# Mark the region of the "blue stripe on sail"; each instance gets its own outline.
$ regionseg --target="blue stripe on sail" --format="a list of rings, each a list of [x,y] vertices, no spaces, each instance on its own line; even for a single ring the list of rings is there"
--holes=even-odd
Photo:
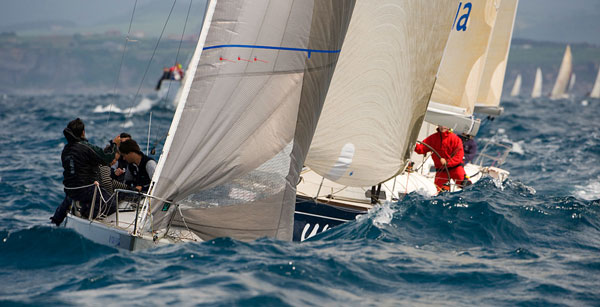
[[[310,58],[312,52],[319,53],[338,53],[342,50],[330,50],[308,49],[300,48],[280,47],[272,46],[250,45],[242,45],[233,44],[229,45],[220,45],[205,47],[202,49],[205,50],[223,48],[246,48],[263,49],[284,50],[289,51],[293,51],[308,52],[308,58]]]

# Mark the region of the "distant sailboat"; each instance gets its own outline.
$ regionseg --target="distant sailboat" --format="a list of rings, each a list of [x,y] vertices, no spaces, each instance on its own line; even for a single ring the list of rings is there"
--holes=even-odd
[[[519,74],[516,79],[515,81],[511,92],[511,96],[515,97],[520,95],[521,86],[522,78],[521,74]]]
[[[534,84],[531,96],[532,98],[536,98],[541,97],[542,93],[542,73],[541,68],[538,67],[536,72]]]
[[[599,68],[597,76],[592,90],[590,94],[590,97],[593,98],[600,98],[600,68]]]
[[[559,99],[568,97],[567,90],[571,76],[572,72],[572,55],[570,45],[567,45],[563,58],[556,81],[552,90],[550,98],[553,99]]]
[[[571,76],[569,83],[568,90],[568,94],[571,95],[573,94],[572,91],[574,87],[576,80],[576,74],[574,73],[572,73]]]

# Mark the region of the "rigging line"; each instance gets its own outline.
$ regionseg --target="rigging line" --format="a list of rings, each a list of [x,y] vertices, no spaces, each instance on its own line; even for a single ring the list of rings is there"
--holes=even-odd
[[[190,0],[186,17],[184,24],[182,33],[177,51],[176,57],[175,60],[175,64],[177,64],[179,60],[180,51],[184,37],[187,26],[187,24],[192,5],[192,0]],[[167,91],[167,93],[164,99],[164,103],[163,107],[166,107],[170,91],[171,85],[171,83],[169,83]],[[183,79],[183,76],[181,76],[181,79]]]
[[[139,86],[133,99],[130,108],[129,107],[128,117],[130,117],[133,109],[133,106],[138,96],[146,76],[148,72],[153,59],[155,55],[161,40],[171,16],[177,0],[174,0],[173,4],[168,15],[166,20],[156,44],[151,57],[146,68],[143,76]]]
[[[137,0],[135,0],[134,6],[131,17],[128,30],[127,37],[126,37],[123,51],[118,71],[117,77],[113,91],[113,103],[109,104],[109,108],[107,120],[105,125],[108,126],[108,122],[109,122],[112,109],[112,107],[114,104],[116,95],[116,91],[121,72],[125,54],[127,49],[127,47],[129,40],[130,32],[132,27],[132,23],[134,16],[137,4]]]

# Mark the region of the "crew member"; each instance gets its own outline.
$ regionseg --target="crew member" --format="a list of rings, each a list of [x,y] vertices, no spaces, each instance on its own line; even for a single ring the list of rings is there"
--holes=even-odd
[[[119,150],[124,160],[129,163],[128,169],[133,176],[133,187],[140,192],[147,192],[156,166],[156,161],[142,153],[137,142],[132,139],[130,139],[120,143]]]
[[[75,200],[80,202],[81,206],[80,212],[83,217],[88,217],[90,213],[91,205],[95,189],[98,189],[93,214],[94,218],[98,215],[101,209],[108,215],[114,212],[116,208],[114,199],[107,204],[101,202],[102,198],[109,199],[110,195],[105,189],[97,187],[96,183],[100,180],[100,174],[99,165],[109,165],[114,159],[118,144],[120,144],[120,137],[116,136],[108,147],[104,149],[89,143],[85,137],[85,127],[83,121],[78,118],[69,123],[63,132],[67,142],[61,154],[62,165],[64,169],[63,176],[66,196],[62,203],[57,209],[53,217],[49,219],[58,226],[63,221],[71,204],[71,200]]]
[[[437,132],[427,137],[423,142],[431,147],[437,154],[433,152],[432,157],[436,170],[435,184],[438,191],[450,191],[448,172],[453,180],[454,179],[456,184],[462,185],[465,180],[465,172],[463,166],[463,158],[464,154],[462,142],[460,138],[446,127],[438,125]],[[422,144],[416,144],[415,153],[424,154],[432,150],[429,147]]]
[[[458,137],[460,137],[463,143],[464,156],[463,161],[465,165],[469,163],[475,158],[477,151],[477,145],[475,141],[473,136],[465,133],[463,133]]]

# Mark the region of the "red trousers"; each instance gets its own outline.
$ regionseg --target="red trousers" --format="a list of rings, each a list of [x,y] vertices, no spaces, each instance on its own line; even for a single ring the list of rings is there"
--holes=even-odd
[[[442,190],[450,190],[450,185],[445,185],[449,181],[448,177],[448,173],[446,172],[446,168],[442,168],[442,169],[436,172],[435,182],[434,182],[438,190],[438,192]],[[466,174],[462,165],[457,166],[457,167],[449,169],[450,177],[454,180],[456,184],[462,185]]]

